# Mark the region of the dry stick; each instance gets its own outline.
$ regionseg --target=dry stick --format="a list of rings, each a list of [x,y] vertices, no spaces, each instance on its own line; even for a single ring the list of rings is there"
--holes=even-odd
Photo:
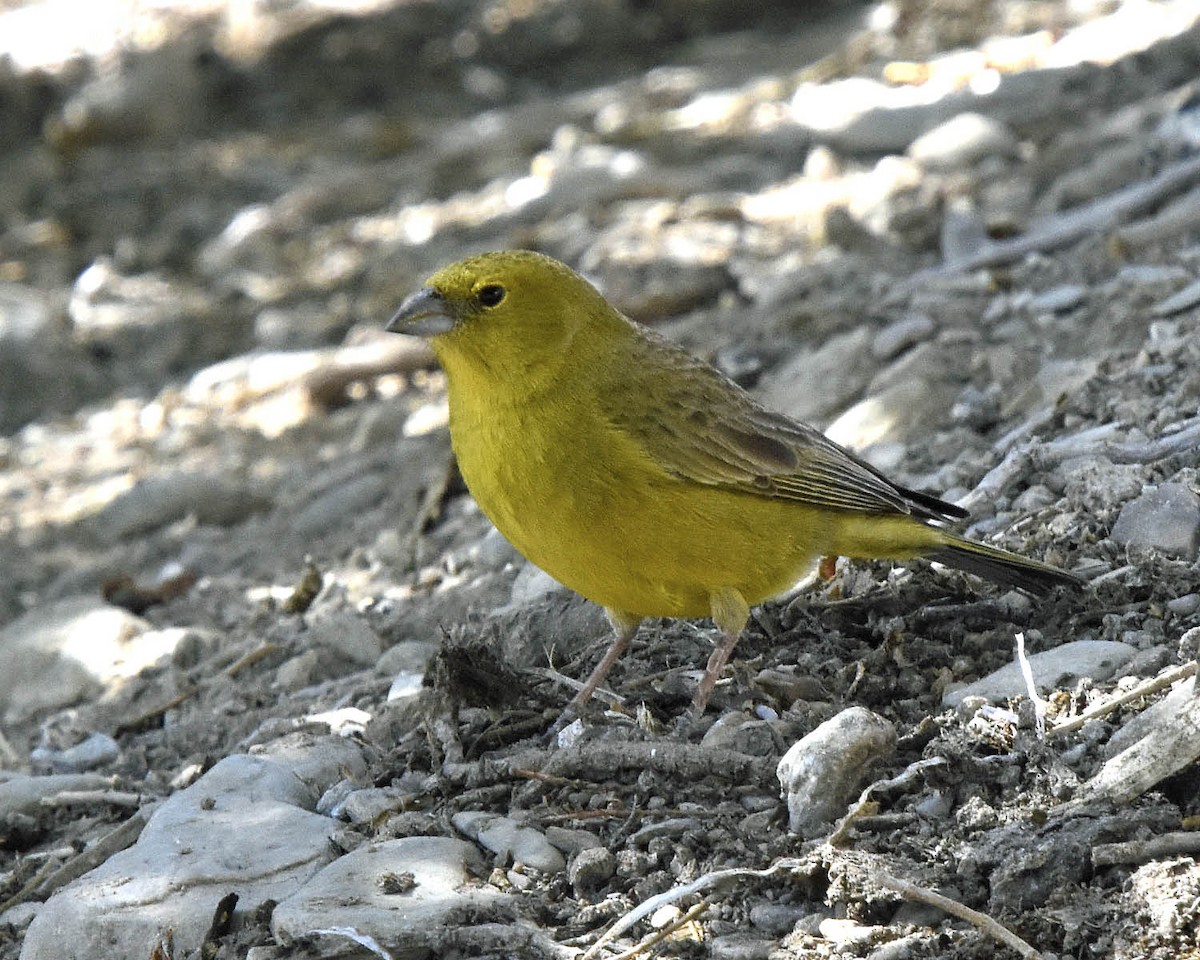
[[[119,736],[124,733],[143,729],[151,723],[158,720],[170,710],[180,705],[199,692],[200,686],[185,689],[177,694],[165,703],[151,708],[133,718],[132,720],[124,721],[117,725],[115,735]]]
[[[804,859],[783,857],[765,869],[731,868],[707,873],[686,884],[678,886],[649,898],[624,915],[585,952],[581,960],[591,960],[600,949],[617,938],[637,922],[663,906],[727,881],[745,878],[766,879],[784,871],[800,869],[804,864]],[[1040,958],[1039,954],[997,922],[949,899],[882,874],[884,885],[910,899],[919,899],[969,921],[1009,945],[1019,944],[1018,951],[1028,958]],[[835,844],[845,837],[850,825],[862,814],[874,790],[906,784],[931,767],[945,765],[944,758],[934,757],[914,762],[896,777],[877,781],[869,785],[822,845],[836,856]],[[909,889],[929,896],[925,898],[909,895]],[[943,901],[953,907],[943,906]],[[815,843],[808,849],[816,849]],[[975,918],[983,918],[980,924]]]
[[[747,878],[766,879],[784,871],[798,869],[804,865],[799,858],[782,858],[766,869],[731,868],[704,874],[693,881],[647,899],[625,915],[585,952],[581,960],[592,960],[600,949],[622,934],[638,921],[650,915],[661,907],[729,880]],[[901,880],[881,871],[873,871],[870,878],[905,899],[933,906],[970,923],[986,935],[1006,945],[1028,960],[1042,960],[1042,954],[997,921],[956,901],[910,882]],[[633,956],[634,952],[620,955]]]
[[[570,688],[577,692],[585,686],[584,682],[568,676],[550,666],[532,671],[554,682]],[[626,702],[626,698],[603,687],[597,687],[592,694],[593,699],[600,699],[613,706],[620,706]]]
[[[1114,463],[1135,464],[1150,463],[1181,452],[1194,450],[1200,443],[1200,417],[1181,423],[1176,431],[1145,442],[1125,443],[1112,442],[1106,438],[1120,428],[1115,424],[1104,424],[1084,432],[1045,443],[1034,440],[1019,444],[1008,451],[1001,463],[991,469],[971,492],[959,501],[958,505],[970,511],[975,507],[996,498],[1019,477],[1034,469],[1043,469],[1074,457],[1104,457]]]
[[[1129,573],[1137,569],[1135,565],[1131,564],[1125,564],[1089,580],[1089,586],[1094,588],[1109,581],[1119,580]]]
[[[256,648],[243,656],[225,669],[225,676],[232,678],[245,669],[256,664],[260,661],[281,650],[281,646],[269,641],[265,641]]]
[[[1049,737],[1058,736],[1078,730],[1089,721],[1105,716],[1130,702],[1153,694],[1197,673],[1198,662],[1193,660],[1147,681],[1121,695],[1103,703],[1092,707],[1072,719],[1056,725],[1049,732]]]
[[[1132,251],[1152,245],[1161,244],[1196,229],[1200,224],[1200,190],[1193,189],[1153,216],[1124,227],[1115,232],[1114,240],[1126,251]]]
[[[404,553],[407,568],[418,570],[417,554],[420,536],[440,514],[456,473],[456,463],[452,453],[447,451],[439,472],[432,483],[425,488],[415,517],[405,534]]]
[[[74,857],[60,865],[49,859],[20,890],[7,900],[0,904],[0,915],[12,907],[34,897],[44,899],[59,888],[98,866],[115,853],[129,846],[137,839],[148,818],[144,810],[136,813],[123,823]]]
[[[1053,250],[1110,230],[1153,209],[1165,199],[1200,182],[1200,156],[1195,156],[1167,167],[1155,176],[1092,202],[1033,224],[1026,234],[1016,238],[992,243],[972,255],[915,274],[898,286],[900,290],[918,289],[931,279],[1014,262],[1031,253]]]
[[[668,905],[682,898],[702,891],[728,880],[746,878],[766,879],[782,871],[800,868],[804,862],[796,858],[783,858],[765,869],[731,868],[707,873],[690,882],[649,898],[624,915],[585,952],[581,960],[590,960],[595,957],[600,949],[622,934],[640,920],[650,915],[662,906]]]
[[[22,768],[23,760],[16,752],[2,730],[0,730],[0,769],[17,770]]]
[[[945,765],[948,761],[941,757],[930,757],[912,763],[899,774],[892,778],[877,780],[866,787],[844,817],[838,823],[826,841],[831,846],[837,847],[847,836],[850,826],[864,815],[871,796],[876,790],[904,786],[916,778],[918,774],[932,767]]]
[[[138,839],[150,816],[148,809],[143,807],[124,822],[84,850],[77,856],[64,864],[38,888],[38,895],[44,898],[54,891],[102,864],[116,853],[130,846]]]
[[[133,808],[139,807],[145,799],[144,795],[127,791],[105,790],[82,790],[72,791],[66,790],[40,799],[40,805],[44,807],[62,807],[89,804],[101,804],[120,807]]]
[[[708,901],[702,900],[693,906],[674,921],[653,933],[628,950],[607,959],[610,960],[630,960],[648,950],[656,944],[664,940],[677,930],[692,921],[711,905]]]
[[[47,859],[32,877],[14,894],[0,905],[0,915],[12,907],[29,900],[46,879],[60,868],[54,859]]]
[[[1176,831],[1148,839],[1096,845],[1092,851],[1092,865],[1096,867],[1141,863],[1152,860],[1167,859],[1182,856],[1193,856],[1200,852],[1200,832]]]
[[[1063,805],[1066,810],[1085,810],[1099,799],[1120,805],[1128,803],[1196,761],[1200,753],[1200,699],[1185,685],[1168,697],[1171,710],[1153,710],[1149,722],[1142,722],[1142,717],[1135,718],[1131,725],[1140,737],[1106,761],[1092,777],[1084,783],[1076,798]]]
[[[971,924],[983,933],[1009,947],[1027,960],[1042,960],[1042,954],[1007,928],[990,917],[936,892],[882,872],[875,872],[870,876],[874,881],[898,894],[904,899],[933,906]]]

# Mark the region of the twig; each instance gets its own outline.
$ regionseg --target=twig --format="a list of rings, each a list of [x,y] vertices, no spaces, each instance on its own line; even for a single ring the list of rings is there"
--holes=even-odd
[[[232,678],[243,670],[276,653],[282,649],[279,645],[273,642],[267,641],[243,656],[225,669],[225,676]]]
[[[1027,960],[1042,960],[1042,954],[1007,928],[994,919],[959,902],[928,889],[890,875],[884,872],[872,872],[871,879],[907,900],[930,905],[971,924],[983,933],[1005,945]]]
[[[446,763],[441,771],[448,784],[458,789],[467,789],[511,779],[515,770],[538,770],[544,774],[572,779],[603,780],[614,777],[619,771],[631,769],[651,771],[683,780],[697,780],[710,776],[741,784],[774,782],[776,763],[769,759],[746,755],[730,749],[712,749],[695,744],[668,742],[638,743],[587,742],[569,750],[527,749],[490,760],[487,764],[467,763]]]
[[[1093,589],[1111,580],[1117,580],[1121,579],[1137,568],[1132,564],[1125,564],[1121,566],[1108,571],[1098,576],[1089,579],[1089,586]]]
[[[1150,179],[1130,186],[1092,202],[1033,224],[1024,235],[1008,240],[991,243],[972,255],[914,274],[898,287],[904,291],[918,289],[933,279],[1014,262],[1031,253],[1054,250],[1098,234],[1103,234],[1153,209],[1167,198],[1200,182],[1200,156],[1194,156],[1167,167]]]
[[[1113,240],[1122,248],[1122,252],[1134,252],[1147,246],[1164,244],[1177,237],[1194,230],[1200,221],[1200,190],[1193,189],[1153,216],[1139,220],[1116,231]]]
[[[1195,418],[1180,425],[1176,431],[1145,442],[1101,444],[1097,453],[1118,464],[1140,464],[1149,463],[1179,453],[1194,452],[1200,443],[1200,418]]]
[[[89,804],[104,804],[117,807],[138,808],[145,799],[144,795],[127,791],[105,790],[83,790],[71,791],[67,790],[40,799],[40,805],[44,807],[62,807]]]
[[[2,730],[0,730],[0,769],[17,770],[22,768],[23,762],[21,757],[16,752]]]
[[[1077,716],[1060,724],[1056,724],[1049,732],[1049,737],[1058,736],[1078,730],[1091,720],[1106,716],[1128,703],[1149,696],[1197,673],[1198,662],[1193,660],[1148,680],[1128,691],[1103,703],[1089,708]]]
[[[907,785],[921,773],[932,767],[943,766],[948,762],[943,757],[930,757],[912,763],[899,774],[892,778],[877,780],[866,787],[844,817],[840,820],[826,841],[831,846],[837,846],[845,840],[851,825],[865,815],[871,796],[875,791]]]
[[[607,960],[630,960],[648,950],[656,944],[664,940],[686,924],[691,922],[711,905],[707,900],[701,900],[680,916],[676,920],[651,934],[630,949],[612,957]]]
[[[364,933],[353,927],[332,927],[312,930],[308,936],[322,936],[348,939],[383,960],[394,960],[394,955],[368,934]]]
[[[765,869],[731,868],[707,873],[686,884],[681,885],[649,898],[623,916],[585,952],[581,960],[590,960],[595,957],[600,949],[618,937],[640,920],[650,915],[663,906],[671,904],[687,896],[698,893],[730,880],[745,878],[765,879],[785,871],[799,868],[804,862],[797,858],[782,858]]]
[[[1118,804],[1128,803],[1195,762],[1200,755],[1200,699],[1195,694],[1193,678],[1170,693],[1164,702],[1132,720],[1121,732],[1121,742],[1130,744],[1107,760],[1091,778],[1085,782],[1075,798],[1063,806],[1069,809],[1086,808],[1101,799]]]
[[[58,868],[56,861],[52,859],[47,859],[32,877],[14,894],[0,905],[0,914],[4,913],[12,907],[31,899],[34,893],[48,877],[55,873]]]
[[[974,489],[959,501],[958,505],[971,512],[981,504],[994,500],[1021,476],[1033,471],[1046,469],[1072,457],[1105,458],[1113,463],[1128,464],[1150,463],[1181,452],[1193,452],[1200,444],[1200,417],[1184,422],[1173,432],[1145,442],[1119,443],[1108,439],[1120,429],[1119,424],[1104,424],[1086,431],[1043,443],[1035,439],[1010,448],[1003,460],[983,477]]]
[[[0,904],[0,914],[17,905],[35,897],[43,900],[56,890],[99,865],[115,853],[129,846],[137,839],[148,818],[147,813],[143,810],[136,813],[123,823],[75,856],[61,864],[49,858],[32,878],[23,885],[12,897]]]
[[[151,724],[158,722],[169,711],[177,707],[198,693],[201,687],[195,686],[183,690],[166,702],[143,712],[132,719],[118,724],[114,732],[117,737],[130,732],[138,732],[149,728]]]
[[[149,818],[149,810],[144,806],[128,819],[70,860],[65,863],[39,886],[37,893],[43,900],[56,890],[102,864],[116,853],[132,845],[139,837]]]
[[[585,686],[584,682],[568,676],[550,666],[532,671],[539,674],[547,679],[577,691]],[[610,705],[619,706],[626,702],[626,698],[603,687],[597,687],[593,693],[594,698],[603,700]]]
[[[456,461],[453,453],[446,447],[442,462],[438,464],[438,470],[423,489],[420,503],[408,530],[404,532],[403,548],[404,568],[415,571],[419,568],[417,557],[421,535],[440,515],[457,473]]]
[[[1142,863],[1148,861],[1200,854],[1200,832],[1176,831],[1147,839],[1096,845],[1092,851],[1092,865],[1096,867]]]
[[[324,360],[316,369],[304,376],[302,384],[314,402],[328,408],[342,406],[348,401],[347,392],[349,386],[356,382],[368,382],[386,374],[406,374],[434,366],[436,362],[432,349],[418,337],[394,336],[351,346],[340,347],[324,353]]]

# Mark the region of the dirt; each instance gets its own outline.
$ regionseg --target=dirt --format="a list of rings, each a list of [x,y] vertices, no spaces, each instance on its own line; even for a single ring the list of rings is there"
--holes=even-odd
[[[1174,958],[1198,952],[1200,869],[1190,853],[1097,867],[1096,847],[1190,829],[1199,813],[1193,764],[1126,803],[1085,797],[1112,735],[1149,702],[1137,700],[1062,738],[1041,734],[1027,699],[949,708],[942,694],[1011,663],[1017,631],[1035,652],[1079,640],[1122,640],[1134,658],[1115,675],[1045,691],[1051,726],[1196,656],[1200,579],[1196,548],[1177,554],[1112,539],[1116,519],[1148,486],[1196,483],[1199,449],[1154,447],[1200,413],[1200,308],[1162,306],[1197,276],[1200,216],[1176,226],[1153,219],[1195,207],[1196,179],[1069,241],[978,264],[985,245],[950,246],[948,219],[962,198],[991,243],[1028,235],[1192,159],[1197,145],[1195,28],[1109,62],[1057,68],[1006,63],[994,36],[1009,36],[1018,62],[1117,9],[1116,5],[899,3],[891,26],[861,27],[862,8],[765,4],[746,22],[742,4],[396,3],[356,16],[298,4],[252,20],[198,9],[143,14],[167,40],[42,70],[4,66],[0,276],[4,437],[0,439],[0,625],[77,595],[109,599],[180,638],[169,655],[51,707],[5,713],[6,769],[42,773],[33,749],[62,750],[99,731],[115,738],[117,754],[93,768],[122,793],[163,797],[224,756],[267,742],[332,707],[363,709],[371,785],[427,777],[419,803],[347,828],[369,838],[457,834],[450,818],[466,809],[500,812],[538,829],[586,829],[613,857],[611,870],[543,875],[500,860],[487,880],[510,893],[502,919],[532,932],[520,956],[575,956],[638,904],[718,870],[748,870],[678,900],[708,907],[651,951],[682,957],[993,957],[1004,950],[989,933],[889,888],[884,873],[940,893],[1001,923],[1044,956]],[[581,740],[559,748],[539,740],[571,694],[549,671],[583,678],[609,638],[599,610],[537,578],[494,532],[458,478],[442,420],[443,381],[427,354],[393,356],[380,329],[403,296],[437,265],[483,248],[537,247],[585,270],[624,311],[688,345],[775,405],[828,424],[862,401],[881,397],[898,412],[890,428],[844,435],[903,484],[972,503],[971,534],[1077,572],[1089,586],[1036,600],[923,564],[840,563],[834,576],[757,610],[704,719],[688,717],[692,687],[716,634],[709,622],[648,622],[607,683],[625,704],[590,714]],[[952,100],[988,70],[1035,79],[1025,117],[1000,97],[979,104],[1013,139],[942,169],[896,158],[932,121],[917,110],[820,135],[780,120],[805,86],[926,69]],[[839,837],[790,835],[774,766],[791,744],[849,705],[866,707],[895,725],[897,748],[862,778],[886,780]],[[10,816],[0,829],[0,901],[129,817],[130,808],[105,802]],[[208,957],[272,948],[268,905],[245,905]],[[507,948],[450,936],[438,956],[513,956]],[[388,700],[395,675],[429,661],[419,694]],[[367,950],[300,945],[265,956],[368,956]],[[330,385],[316,382],[358,345],[369,359]],[[0,927],[0,958],[19,957],[24,926]],[[1019,454],[996,491],[978,484],[1015,449]],[[644,921],[616,939],[626,949],[650,932]],[[247,365],[287,351],[291,366]]]

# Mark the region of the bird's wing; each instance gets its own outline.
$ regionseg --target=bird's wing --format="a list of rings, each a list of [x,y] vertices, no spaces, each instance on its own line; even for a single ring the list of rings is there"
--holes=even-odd
[[[694,482],[845,511],[912,515],[926,520],[945,521],[963,518],[965,511],[934,497],[900,487],[813,428],[762,408],[744,391],[709,366],[683,352],[667,346],[670,367],[645,384],[625,384],[653,401],[626,415],[618,414],[613,423],[642,447],[648,456],[668,473]]]

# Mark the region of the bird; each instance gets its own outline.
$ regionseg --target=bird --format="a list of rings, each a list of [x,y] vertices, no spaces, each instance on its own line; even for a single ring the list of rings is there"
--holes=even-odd
[[[603,607],[615,635],[606,652],[551,729],[560,730],[579,713],[629,646],[643,618],[712,618],[721,633],[691,701],[694,716],[701,716],[750,616],[751,607],[791,589],[825,556],[906,561],[919,556],[1037,596],[1081,581],[1058,567],[964,538],[948,526],[967,517],[966,510],[931,495],[901,486],[815,428],[768,409],[710,365],[619,312],[592,284],[565,264],[536,251],[504,250],[472,256],[441,268],[401,303],[385,329],[426,338],[445,372],[452,446],[466,487],[495,527],[524,557],[570,589]]]

